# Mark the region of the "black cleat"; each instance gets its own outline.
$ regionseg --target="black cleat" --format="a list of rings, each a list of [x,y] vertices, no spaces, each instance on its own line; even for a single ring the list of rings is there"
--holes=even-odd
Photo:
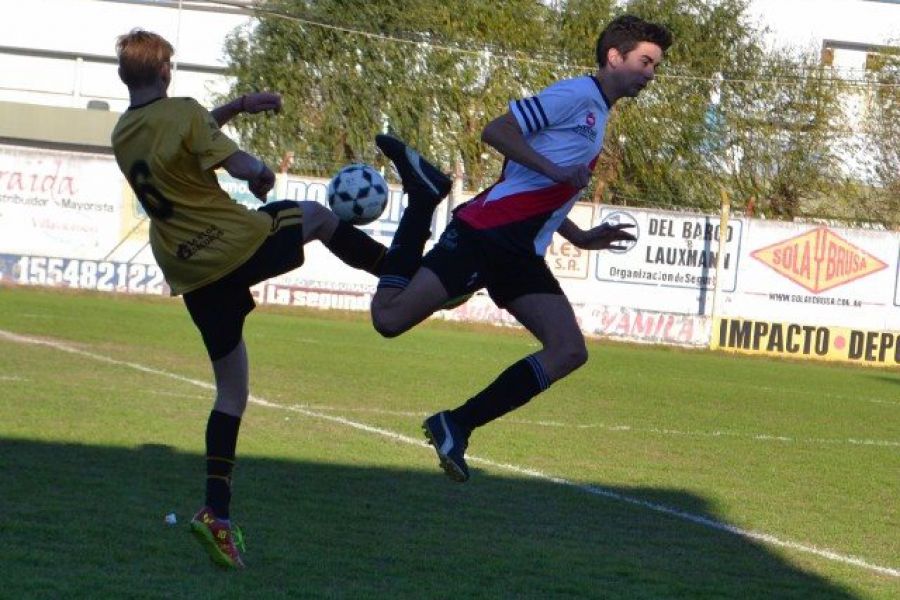
[[[440,465],[448,477],[458,482],[466,482],[469,478],[469,471],[464,456],[468,443],[469,433],[455,422],[448,411],[442,411],[428,418],[423,422],[422,427],[427,440],[434,448],[440,460]]]
[[[400,176],[404,190],[413,200],[413,192],[417,192],[416,197],[426,196],[436,206],[449,193],[452,186],[452,180],[439,169],[427,161],[415,150],[396,137],[380,134],[375,137],[376,144],[383,154],[391,160]]]

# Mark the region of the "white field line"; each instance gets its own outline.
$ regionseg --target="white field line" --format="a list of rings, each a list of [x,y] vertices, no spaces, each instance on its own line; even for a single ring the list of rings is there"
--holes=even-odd
[[[505,417],[500,420],[506,423],[529,426],[568,429],[600,429],[613,432],[649,433],[659,435],[674,436],[720,438],[727,437],[751,439],[757,441],[769,442],[819,444],[828,445],[843,444],[865,446],[900,447],[900,441],[849,438],[845,439],[804,438],[767,434],[759,434],[717,430],[713,431],[684,431],[666,428],[646,427],[638,427],[622,424],[588,423],[571,423],[556,421],[528,420]],[[426,417],[431,413],[420,411],[412,411],[392,410],[373,407],[334,406],[317,404],[302,404],[297,406],[312,410],[331,412],[351,412],[422,418]]]
[[[162,390],[144,390],[144,392],[153,395],[169,397],[193,399],[213,399],[213,396],[208,394],[205,395],[201,394],[193,394],[174,392],[170,392]]]
[[[768,534],[741,528],[706,517],[661,504],[629,496],[597,486],[577,482],[516,465],[498,462],[475,456],[467,456],[471,462],[572,488],[596,496],[614,500],[674,517],[715,530],[763,543],[817,556],[832,561],[854,566],[883,575],[900,578],[900,568],[881,566],[867,561],[861,558],[827,549],[783,539]],[[16,343],[44,346],[109,364],[128,367],[146,373],[153,374],[191,384],[204,389],[215,389],[213,384],[132,362],[119,360],[85,350],[60,342],[20,335],[0,330],[0,337]],[[250,401],[263,407],[294,412],[313,418],[335,423],[368,433],[376,434],[399,442],[430,449],[424,441],[386,429],[372,426],[335,415],[328,415],[298,406],[286,406],[270,402],[264,399],[251,396]]]
[[[895,402],[883,400],[873,399],[867,399],[866,401],[873,403],[880,404],[890,405],[895,406],[900,406],[900,402]]]
[[[0,381],[27,381],[26,379],[20,376],[14,375],[0,375]]]

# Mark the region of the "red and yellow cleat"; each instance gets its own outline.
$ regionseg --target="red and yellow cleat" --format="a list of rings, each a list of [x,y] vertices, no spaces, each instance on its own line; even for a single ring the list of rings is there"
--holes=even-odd
[[[216,517],[209,507],[203,507],[192,519],[190,524],[192,533],[208,553],[214,563],[224,568],[241,569],[245,566],[240,553],[245,550],[241,529],[230,525]]]

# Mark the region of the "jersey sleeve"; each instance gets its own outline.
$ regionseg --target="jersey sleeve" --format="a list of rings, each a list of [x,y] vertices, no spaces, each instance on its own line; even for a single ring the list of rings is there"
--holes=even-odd
[[[190,122],[187,134],[184,140],[187,150],[199,158],[200,166],[205,170],[211,169],[239,150],[237,144],[222,132],[211,114],[194,100],[190,100],[191,109]]]
[[[560,81],[542,90],[538,95],[510,101],[509,110],[518,122],[520,128],[525,135],[531,135],[542,129],[547,129],[565,121],[576,112],[579,106],[579,101],[572,101],[578,97],[569,86],[567,81]]]

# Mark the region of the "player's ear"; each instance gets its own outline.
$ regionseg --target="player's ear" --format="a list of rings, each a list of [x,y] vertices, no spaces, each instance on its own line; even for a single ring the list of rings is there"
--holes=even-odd
[[[607,63],[612,66],[615,67],[619,66],[623,61],[623,57],[619,50],[613,47],[610,47],[607,53]]]
[[[172,62],[165,62],[161,67],[159,72],[160,78],[165,84],[167,86],[171,83],[171,74]]]

